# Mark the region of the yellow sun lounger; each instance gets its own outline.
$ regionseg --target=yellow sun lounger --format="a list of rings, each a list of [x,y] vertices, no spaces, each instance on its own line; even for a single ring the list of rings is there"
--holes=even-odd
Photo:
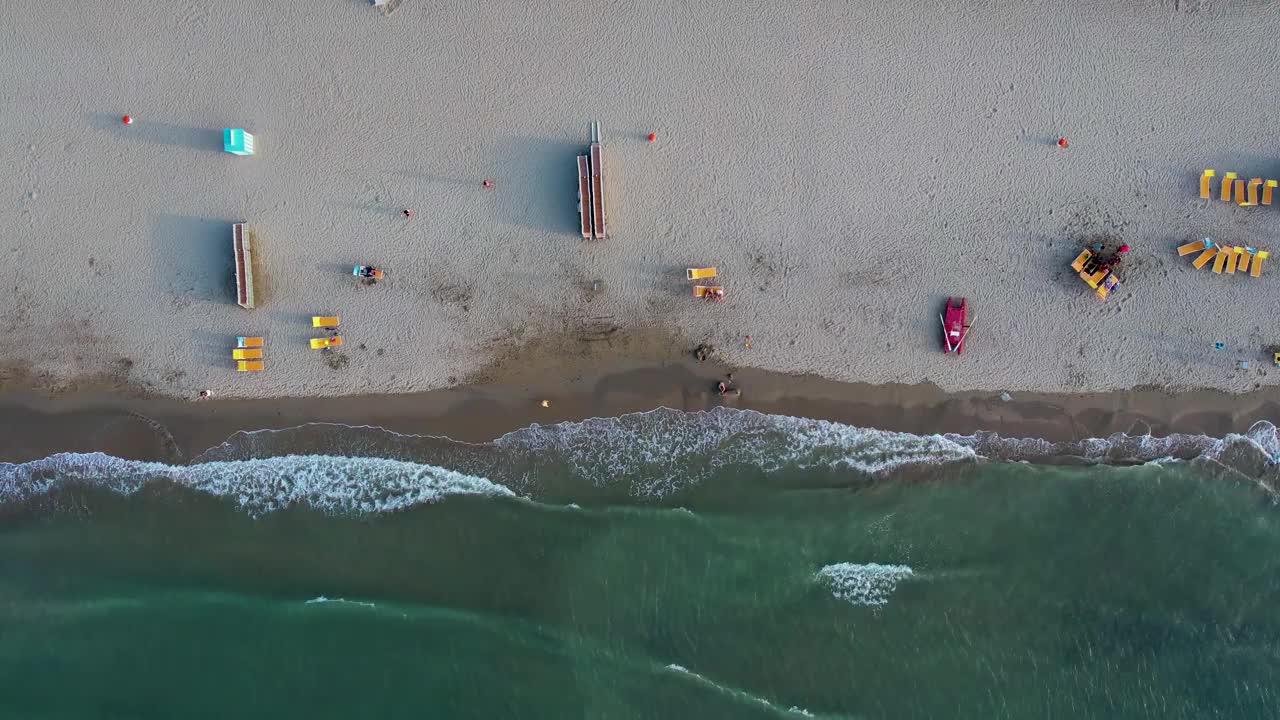
[[[340,319],[338,316],[313,316],[312,319],[313,327],[317,328],[332,327],[338,327]]]
[[[237,339],[237,347],[244,348],[259,348],[263,346],[264,342],[264,337],[251,337],[239,336]]]
[[[1214,259],[1212,270],[1215,273],[1221,273],[1225,265],[1228,256],[1233,255],[1232,248],[1228,247],[1222,247]]]
[[[1235,251],[1238,256],[1238,271],[1242,273],[1248,272],[1249,266],[1252,259],[1254,251],[1249,248],[1236,247]]]
[[[1114,274],[1110,274],[1095,291],[1098,297],[1105,300],[1113,289],[1119,285],[1119,281]]]
[[[261,359],[263,356],[263,350],[259,348],[254,348],[250,349],[232,349],[232,358],[236,360],[246,360]]]
[[[1239,178],[1234,181],[1235,193],[1235,202],[1242,207],[1247,205],[1245,193],[1246,184],[1244,179]]]
[[[1071,265],[1072,270],[1078,272],[1082,271],[1086,262],[1088,261],[1092,254],[1089,249],[1085,249],[1078,255]]]
[[[1079,273],[1079,277],[1087,283],[1092,288],[1096,289],[1109,273],[1109,270],[1098,269],[1091,276],[1082,271]]]
[[[1266,180],[1265,183],[1262,194],[1262,204],[1268,206],[1272,204],[1273,189],[1277,187],[1278,184],[1277,180]]]
[[[1216,247],[1210,246],[1203,251],[1200,256],[1197,257],[1193,263],[1193,267],[1198,270],[1201,269],[1218,254],[1218,250]]]
[[[255,360],[251,361],[247,360],[241,360],[237,362],[237,371],[243,372],[250,371],[260,371],[264,369],[264,362],[260,360]]]
[[[687,269],[687,279],[692,280],[696,280],[716,277],[717,273],[717,269],[714,267],[708,267],[704,268],[693,268]]]
[[[1247,190],[1247,202],[1242,204],[1246,206],[1257,206],[1259,203],[1259,189],[1263,183],[1262,178],[1253,178],[1248,181]]]
[[[1208,239],[1204,239],[1187,243],[1177,248],[1179,256],[1184,256],[1193,253],[1202,251],[1208,248],[1212,247],[1212,241]]]
[[[1225,271],[1228,274],[1233,274],[1235,273],[1241,251],[1241,248],[1227,248],[1227,257]]]
[[[320,349],[342,345],[342,336],[336,336],[329,338],[314,338],[310,339],[310,345],[311,349]]]
[[[714,294],[718,291],[723,291],[723,286],[694,286],[694,296],[698,298],[704,298],[710,294]]]
[[[1221,192],[1221,200],[1225,202],[1230,202],[1232,187],[1237,176],[1237,174],[1233,172],[1228,172],[1222,177]]]
[[[1200,179],[1200,195],[1201,199],[1210,199],[1210,186],[1211,180],[1216,174],[1214,170],[1210,169],[1205,169]]]
[[[1258,251],[1254,256],[1252,263],[1252,269],[1250,273],[1252,277],[1259,277],[1261,272],[1262,262],[1264,259],[1268,257],[1269,253],[1265,251]]]

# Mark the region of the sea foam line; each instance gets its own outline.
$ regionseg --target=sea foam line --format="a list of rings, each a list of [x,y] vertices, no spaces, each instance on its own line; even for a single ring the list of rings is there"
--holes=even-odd
[[[739,689],[723,685],[708,678],[683,666],[674,663],[666,665],[666,669],[691,679],[718,692],[728,695],[737,699],[766,707],[784,716],[806,717],[811,718],[816,716],[807,710],[796,706],[783,707],[764,698]]]
[[[322,595],[311,599],[304,602],[304,605],[325,604],[341,604],[358,606],[376,609],[377,605],[373,602],[349,600],[342,598],[328,598]]]
[[[24,501],[81,483],[131,496],[151,482],[168,481],[193,490],[233,500],[240,508],[256,516],[299,505],[339,514],[361,514],[399,510],[457,495],[516,497],[511,490],[482,477],[472,476],[439,467],[378,458],[351,458],[327,456],[287,456],[248,461],[221,461],[182,466],[125,460],[101,453],[60,453],[41,460],[19,464],[0,463],[0,502]]]

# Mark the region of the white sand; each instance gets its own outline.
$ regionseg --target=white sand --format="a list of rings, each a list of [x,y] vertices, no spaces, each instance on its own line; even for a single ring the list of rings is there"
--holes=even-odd
[[[176,395],[208,387],[223,395],[294,395],[426,389],[458,380],[514,341],[589,324],[662,325],[721,346],[733,363],[871,382],[935,382],[950,389],[1090,390],[1151,384],[1245,389],[1280,378],[1264,370],[1262,347],[1280,341],[1271,315],[1280,297],[1280,207],[1246,209],[1196,198],[1201,168],[1280,179],[1276,100],[1280,95],[1280,12],[1275,3],[1222,0],[1032,1],[656,0],[408,0],[386,19],[362,0],[11,2],[0,9],[0,155],[3,364],[28,364],[64,380],[133,363],[130,379]],[[611,240],[588,246],[576,234],[574,155],[585,146],[592,120],[603,123],[611,172]],[[1270,249],[1275,256],[1260,280],[1193,272],[1173,246],[1203,235]],[[1134,246],[1120,292],[1101,303],[1066,268],[1084,237],[1108,234]],[[240,310],[227,289],[230,221],[254,225],[271,298],[256,311]],[[976,324],[963,358],[941,354],[938,312],[949,294],[969,296]],[[311,313],[341,314],[349,365],[336,371],[307,346]],[[717,308],[691,300],[683,269],[703,263],[719,265],[730,298]],[[233,372],[228,347],[237,334],[266,334],[269,371],[251,377]],[[258,137],[259,155],[240,159],[219,150],[223,126],[243,126]],[[385,266],[390,280],[366,289],[348,275],[360,261]],[[588,303],[583,288],[597,279],[605,292]],[[1255,360],[1248,374],[1233,370],[1241,356]],[[1060,133],[1072,141],[1066,152],[1051,144]]]

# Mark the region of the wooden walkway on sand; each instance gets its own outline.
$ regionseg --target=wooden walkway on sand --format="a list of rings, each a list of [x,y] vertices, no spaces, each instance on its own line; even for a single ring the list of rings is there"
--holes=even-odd
[[[252,272],[252,253],[251,242],[245,231],[245,223],[234,223],[233,228],[233,249],[235,265],[235,274],[237,293],[237,303],[242,307],[249,309],[254,309],[254,294]]]
[[[588,155],[578,155],[577,159],[578,173],[578,192],[581,233],[583,238],[588,240],[592,238],[591,181]]]
[[[578,208],[580,215],[580,229],[584,239],[607,239],[607,226],[606,205],[604,197],[604,173],[603,148],[600,138],[599,123],[592,122],[592,140],[587,154],[577,156],[578,184]]]

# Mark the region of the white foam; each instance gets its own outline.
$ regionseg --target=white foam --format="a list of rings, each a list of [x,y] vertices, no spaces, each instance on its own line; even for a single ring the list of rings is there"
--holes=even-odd
[[[257,460],[211,462],[182,466],[124,460],[100,453],[60,453],[41,460],[19,464],[0,464],[0,501],[23,501],[70,485],[85,484],[132,495],[150,482],[167,481],[218,497],[229,498],[248,513],[259,515],[299,505],[334,513],[353,514],[395,511],[457,495],[516,496],[512,491],[485,478],[467,475],[439,467],[378,458],[352,458],[314,455],[277,457]]]
[[[914,572],[909,566],[897,565],[839,563],[825,566],[819,571],[818,578],[829,585],[835,597],[855,605],[877,607],[885,605],[899,583],[913,576]]]
[[[376,604],[371,602],[348,600],[344,598],[335,598],[331,599],[324,596],[318,596],[318,597],[305,601],[304,605],[323,604],[341,604],[352,605],[376,609]]]
[[[784,715],[794,715],[804,717],[814,717],[814,715],[805,709],[794,706],[784,708],[762,697],[754,695],[743,690],[723,685],[683,666],[676,664],[669,664],[664,667],[669,670],[691,678],[701,684],[738,700],[763,706]]]
[[[939,435],[924,436],[850,426],[839,423],[718,407],[709,411],[685,412],[664,408],[612,418],[596,418],[547,426],[535,425],[500,436],[493,444],[497,447],[525,453],[554,452],[562,456],[575,472],[600,484],[622,481],[629,483],[633,494],[643,497],[662,497],[697,484],[719,469],[736,464],[753,465],[768,473],[788,466],[803,469],[818,467],[850,469],[870,474],[882,474],[904,466],[974,460],[978,455],[972,448]]]

